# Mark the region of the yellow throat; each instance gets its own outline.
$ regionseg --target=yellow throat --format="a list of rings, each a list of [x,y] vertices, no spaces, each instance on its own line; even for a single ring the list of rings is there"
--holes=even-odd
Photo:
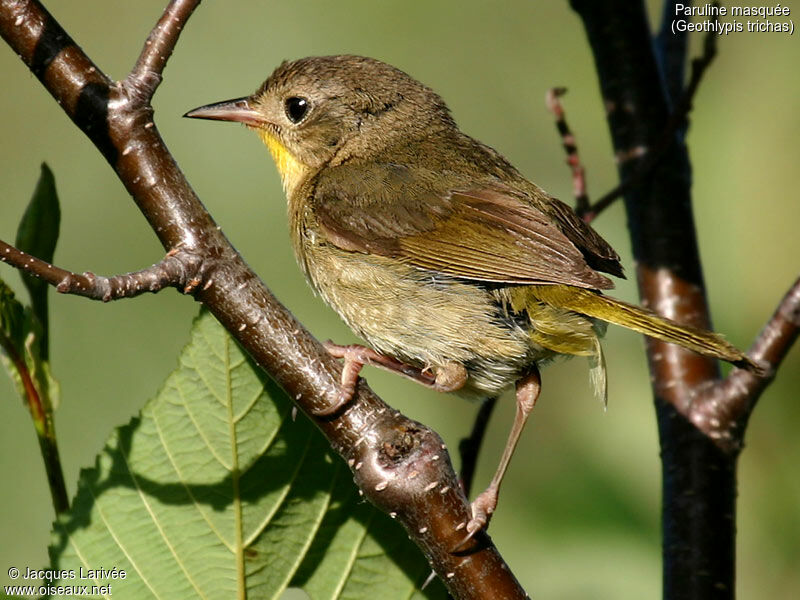
[[[257,132],[269,150],[275,163],[280,176],[284,190],[287,194],[291,193],[302,180],[308,171],[308,167],[296,159],[279,139],[266,129],[257,128]]]

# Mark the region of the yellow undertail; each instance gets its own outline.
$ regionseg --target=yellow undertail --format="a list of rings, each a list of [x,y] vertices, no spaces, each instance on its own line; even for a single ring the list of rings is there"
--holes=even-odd
[[[591,290],[560,285],[530,286],[517,288],[511,296],[512,308],[517,311],[524,309],[530,315],[534,328],[531,336],[535,342],[558,353],[586,356],[590,359],[591,375],[596,395],[605,402],[607,397],[605,364],[596,324],[582,316],[622,326],[657,339],[676,344],[708,357],[721,359],[739,367],[759,372],[759,368],[742,352],[716,333],[678,324],[641,307],[608,297]]]

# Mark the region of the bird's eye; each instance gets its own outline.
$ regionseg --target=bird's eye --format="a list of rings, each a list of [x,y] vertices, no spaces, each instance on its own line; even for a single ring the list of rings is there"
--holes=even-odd
[[[286,99],[285,102],[285,111],[288,118],[291,122],[296,124],[300,122],[306,115],[310,106],[309,102],[305,98],[292,96]]]

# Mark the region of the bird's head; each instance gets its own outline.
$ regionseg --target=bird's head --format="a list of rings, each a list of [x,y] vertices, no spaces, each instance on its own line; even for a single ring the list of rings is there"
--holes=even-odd
[[[429,135],[434,131],[454,126],[446,105],[436,93],[398,69],[375,59],[349,55],[306,58],[281,64],[253,95],[199,107],[186,113],[185,117],[241,122],[257,132],[271,152],[286,190],[290,191],[306,177],[326,166],[362,159],[370,159],[392,145]]]

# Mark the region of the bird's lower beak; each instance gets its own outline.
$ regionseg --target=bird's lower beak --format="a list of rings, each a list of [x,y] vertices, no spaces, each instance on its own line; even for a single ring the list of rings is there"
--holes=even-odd
[[[262,115],[250,105],[250,98],[245,97],[206,105],[193,109],[184,114],[183,117],[215,120],[238,122],[251,126],[264,126],[266,122]]]

